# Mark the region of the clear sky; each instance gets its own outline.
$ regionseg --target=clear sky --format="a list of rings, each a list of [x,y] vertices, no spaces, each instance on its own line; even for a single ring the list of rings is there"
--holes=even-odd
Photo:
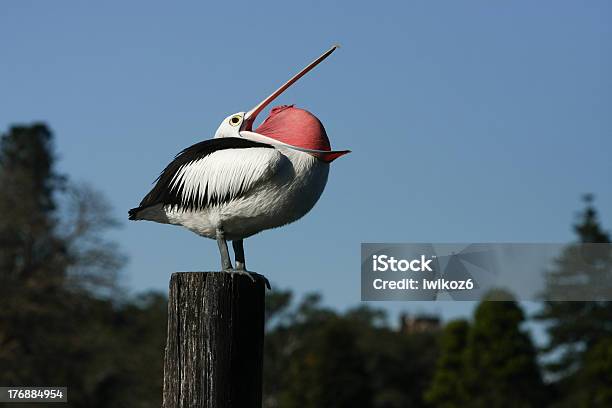
[[[131,290],[166,289],[171,271],[217,270],[219,257],[216,244],[177,227],[142,222],[127,223],[127,210],[137,205],[163,167],[183,148],[212,136],[223,117],[251,107],[336,41],[343,47],[277,100],[277,104],[294,103],[313,112],[324,123],[334,148],[354,151],[333,163],[326,191],[313,211],[297,223],[250,238],[245,244],[249,268],[266,274],[276,288],[291,288],[298,294],[319,290],[328,304],[341,309],[359,303],[360,242],[564,242],[574,239],[570,227],[582,193],[595,192],[605,225],[612,228],[612,4],[607,1],[527,1],[497,2],[479,1],[224,2],[98,1],[3,1],[0,11],[0,128],[5,131],[10,124],[44,120],[56,131],[59,169],[75,179],[89,182],[106,194],[123,226],[113,236],[131,259],[124,272],[124,282]],[[377,303],[390,310],[437,311],[450,318],[470,310],[471,303],[403,304]]]

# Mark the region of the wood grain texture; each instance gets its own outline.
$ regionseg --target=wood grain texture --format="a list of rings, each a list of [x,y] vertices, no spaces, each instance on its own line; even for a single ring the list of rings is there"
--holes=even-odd
[[[249,277],[225,272],[180,272],[171,275],[168,309],[168,333],[165,353],[163,408],[223,408],[238,407],[242,408],[261,407],[262,395],[262,378],[265,286],[262,281],[252,282]]]

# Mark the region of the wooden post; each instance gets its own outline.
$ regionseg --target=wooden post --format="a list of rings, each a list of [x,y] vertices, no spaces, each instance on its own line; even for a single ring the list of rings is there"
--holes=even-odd
[[[165,352],[164,375],[163,408],[235,408],[260,408],[262,403],[262,381],[265,284],[259,280],[255,283],[247,276],[224,272],[183,272],[171,274],[168,309],[168,332]]]

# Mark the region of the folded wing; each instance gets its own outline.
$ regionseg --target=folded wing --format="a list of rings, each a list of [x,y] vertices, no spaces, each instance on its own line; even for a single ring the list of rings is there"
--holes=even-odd
[[[282,164],[283,155],[270,145],[239,138],[219,138],[202,141],[184,150],[162,171],[153,188],[144,198],[139,207],[129,211],[130,219],[136,219],[140,210],[160,204],[173,206],[177,209],[186,211],[203,209],[209,206],[227,202],[243,195],[260,183],[264,182],[273,176]]]

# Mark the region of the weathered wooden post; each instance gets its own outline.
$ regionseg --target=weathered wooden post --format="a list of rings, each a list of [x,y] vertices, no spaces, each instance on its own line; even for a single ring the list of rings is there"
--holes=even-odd
[[[265,284],[261,279],[254,283],[248,276],[224,272],[182,272],[171,274],[168,309],[168,332],[165,352],[164,375],[163,408],[227,408],[231,407],[250,408],[260,408],[262,403],[262,380]]]

